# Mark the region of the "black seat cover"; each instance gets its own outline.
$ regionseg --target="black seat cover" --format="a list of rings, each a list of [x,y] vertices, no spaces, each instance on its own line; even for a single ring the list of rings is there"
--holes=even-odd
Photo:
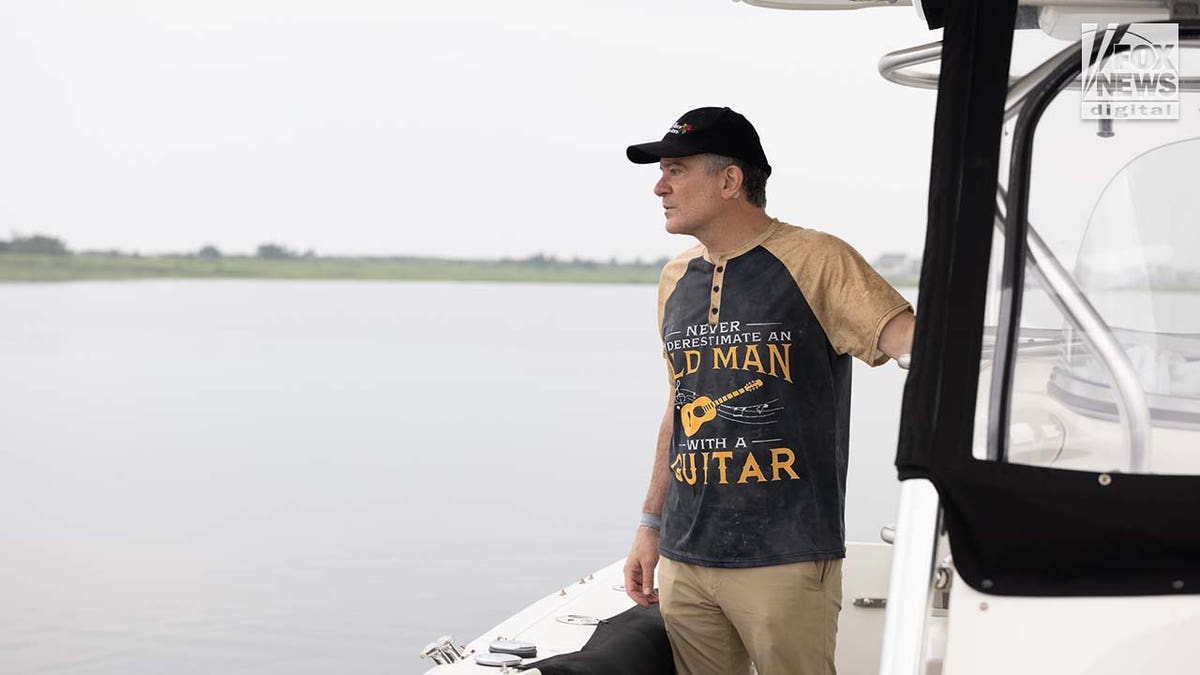
[[[636,606],[600,623],[592,636],[580,651],[556,656],[526,665],[522,669],[538,668],[544,675],[671,675],[675,673],[671,649],[657,604],[646,608]]]

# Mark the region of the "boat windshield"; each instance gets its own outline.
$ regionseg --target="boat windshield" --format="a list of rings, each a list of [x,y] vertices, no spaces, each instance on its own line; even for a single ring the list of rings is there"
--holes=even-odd
[[[1156,423],[1200,429],[1200,231],[1200,191],[1196,186],[1196,168],[1200,166],[1200,138],[1190,138],[1153,149],[1130,161],[1112,178],[1095,204],[1076,259],[1074,273],[1078,284],[1121,343],[1146,393],[1153,397],[1152,416]],[[1071,338],[1064,343],[1062,368],[1054,375],[1051,389],[1061,400],[1082,410],[1112,409],[1111,394],[1103,391],[1107,378],[1093,352],[1068,329]]]
[[[1034,130],[1028,189],[1028,225],[1017,344],[1011,385],[996,387],[1003,378],[993,371],[996,344],[985,344],[978,389],[974,457],[1073,470],[1200,474],[1200,187],[1196,186],[1200,155],[1200,91],[1181,90],[1178,120],[1084,120],[1079,87],[1067,87],[1049,104]],[[1000,207],[994,241],[986,322],[995,336],[1005,287],[1003,271],[1004,207]],[[1003,163],[1008,161],[1019,113],[1005,127]],[[1099,321],[1089,330],[1078,314],[1081,305]],[[1008,166],[1001,166],[1000,195],[1006,194]],[[989,426],[993,420],[1004,424],[1003,433]],[[1007,403],[1007,412],[999,411],[997,400]],[[1072,310],[1064,295],[1078,300]]]

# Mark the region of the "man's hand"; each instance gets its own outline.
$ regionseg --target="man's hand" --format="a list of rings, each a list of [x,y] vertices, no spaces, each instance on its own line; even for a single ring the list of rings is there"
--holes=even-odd
[[[659,602],[658,596],[654,592],[654,571],[659,558],[659,530],[647,527],[638,527],[632,549],[624,567],[624,583],[627,594],[643,608]]]

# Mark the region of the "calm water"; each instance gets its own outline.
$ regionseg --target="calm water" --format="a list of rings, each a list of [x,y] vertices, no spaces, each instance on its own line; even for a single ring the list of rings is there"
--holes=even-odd
[[[0,674],[107,673],[122,675],[204,673],[404,673],[424,670],[416,650],[444,632],[469,640],[529,602],[625,555],[649,475],[656,426],[666,399],[666,372],[655,333],[655,288],[644,286],[405,283],[168,281],[0,286]],[[903,372],[893,366],[870,370],[856,363],[848,524],[850,538],[876,541],[879,526],[893,519],[896,495],[893,459]]]

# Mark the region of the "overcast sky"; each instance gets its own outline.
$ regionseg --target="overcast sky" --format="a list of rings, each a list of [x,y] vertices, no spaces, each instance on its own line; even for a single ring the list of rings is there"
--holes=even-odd
[[[705,105],[730,105],[756,124],[775,172],[768,185],[768,212],[787,221],[836,233],[867,254],[921,251],[935,93],[887,84],[875,71],[879,56],[888,51],[938,39],[908,7],[838,12],[788,12],[720,0],[568,0],[417,2],[358,0],[150,0],[42,0],[0,7],[0,185],[0,235],[42,233],[62,236],[74,249],[115,248],[148,252],[193,250],[209,242],[233,253],[270,241],[325,254],[387,254],[468,257],[524,256],[537,253],[594,258],[658,258],[691,245],[666,233],[653,189],[657,168],[627,163],[624,146],[659,138],[682,111]]]

